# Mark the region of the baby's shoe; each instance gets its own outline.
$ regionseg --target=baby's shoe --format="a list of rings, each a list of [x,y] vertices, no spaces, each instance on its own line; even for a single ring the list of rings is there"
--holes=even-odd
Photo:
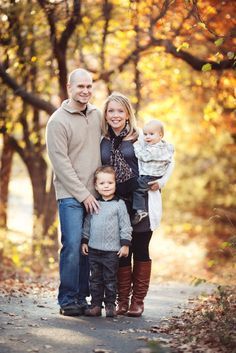
[[[148,212],[147,212],[143,210],[137,210],[137,212],[136,212],[131,220],[131,224],[134,225],[138,224],[142,219],[148,216]]]

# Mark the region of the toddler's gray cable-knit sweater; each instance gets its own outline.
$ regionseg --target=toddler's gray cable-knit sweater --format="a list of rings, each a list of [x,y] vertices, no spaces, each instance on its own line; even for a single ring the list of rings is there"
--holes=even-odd
[[[84,226],[82,236],[83,236],[82,243],[88,243],[89,247],[99,250],[108,251],[119,251],[122,245],[131,245],[131,237],[132,229],[129,216],[124,201],[117,198],[113,198],[112,200],[107,201],[99,200],[100,208],[98,214],[91,214],[87,215],[84,222]]]

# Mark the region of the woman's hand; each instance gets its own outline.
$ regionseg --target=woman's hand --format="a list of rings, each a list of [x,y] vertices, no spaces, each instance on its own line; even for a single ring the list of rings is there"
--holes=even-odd
[[[158,181],[152,181],[147,183],[149,184],[147,185],[150,185],[150,190],[155,191],[159,190],[160,188]]]

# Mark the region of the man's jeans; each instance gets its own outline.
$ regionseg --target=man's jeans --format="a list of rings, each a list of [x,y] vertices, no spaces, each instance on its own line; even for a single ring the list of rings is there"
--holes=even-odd
[[[81,253],[81,238],[84,215],[84,206],[74,198],[66,198],[58,200],[58,204],[61,230],[61,240],[62,246],[60,254],[60,282],[58,298],[59,305],[62,307],[73,303],[82,302],[89,293],[88,279],[89,275],[89,268],[87,256],[83,256]]]

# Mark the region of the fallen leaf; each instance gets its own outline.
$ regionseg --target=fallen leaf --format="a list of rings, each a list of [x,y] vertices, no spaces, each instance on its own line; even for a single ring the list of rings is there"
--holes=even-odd
[[[148,348],[139,348],[138,351],[137,349],[135,353],[152,353],[152,350]]]
[[[148,337],[144,336],[141,336],[137,337],[137,340],[142,340],[147,341],[148,339]]]
[[[9,316],[14,316],[12,317],[18,316],[16,314],[12,313],[8,313]]]
[[[127,332],[134,333],[135,331],[135,330],[131,328],[127,330],[129,331]]]

